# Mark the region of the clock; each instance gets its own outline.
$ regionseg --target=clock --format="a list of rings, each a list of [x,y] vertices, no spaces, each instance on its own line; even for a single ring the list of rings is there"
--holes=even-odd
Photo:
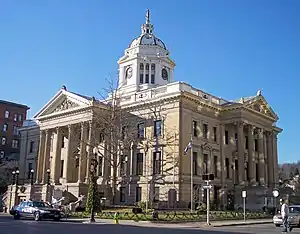
[[[161,75],[163,80],[168,80],[168,73],[166,69],[164,68],[163,67]]]
[[[127,68],[125,78],[128,79],[132,77],[132,71],[133,71],[132,67],[128,67],[130,68]]]

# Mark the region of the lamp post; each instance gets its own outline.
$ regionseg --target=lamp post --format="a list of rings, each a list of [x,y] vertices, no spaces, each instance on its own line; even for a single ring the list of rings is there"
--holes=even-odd
[[[94,156],[91,160],[90,163],[90,174],[91,178],[90,183],[92,183],[92,203],[91,207],[90,220],[88,220],[92,223],[95,222],[94,212],[95,208],[96,190],[97,183],[96,178],[96,168],[98,164],[97,157],[97,152],[98,150],[96,146],[93,150]]]
[[[34,169],[31,169],[30,174],[30,180],[31,178],[30,184],[33,185],[34,184],[33,177],[34,173]]]
[[[51,173],[50,169],[47,169],[47,185],[50,185],[50,171]]]
[[[10,190],[10,198],[9,207],[9,211],[11,209],[12,201],[12,192],[13,186],[15,183],[15,181],[16,171],[12,171],[11,183]]]
[[[18,186],[19,180],[19,175],[20,171],[18,170],[16,170],[15,172],[15,176],[16,180],[15,178],[16,186]]]

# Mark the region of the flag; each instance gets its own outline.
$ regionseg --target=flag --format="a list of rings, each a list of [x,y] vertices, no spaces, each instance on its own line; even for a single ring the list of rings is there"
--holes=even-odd
[[[190,140],[186,147],[185,146],[184,152],[185,156],[187,154],[188,150],[192,148],[192,140]]]

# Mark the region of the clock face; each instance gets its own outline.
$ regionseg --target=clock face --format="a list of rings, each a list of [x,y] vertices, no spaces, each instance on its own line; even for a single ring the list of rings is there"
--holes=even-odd
[[[166,69],[164,67],[162,70],[162,79],[164,80],[168,80],[168,73]]]
[[[124,76],[128,79],[132,77],[132,71],[133,71],[132,67],[128,67],[130,68],[127,68],[126,72],[126,76]]]

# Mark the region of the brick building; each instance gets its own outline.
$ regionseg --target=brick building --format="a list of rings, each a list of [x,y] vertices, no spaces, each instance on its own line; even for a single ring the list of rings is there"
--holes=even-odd
[[[23,125],[23,121],[26,119],[27,111],[29,108],[28,106],[15,103],[2,100],[0,100],[0,158],[1,160],[5,159],[9,159],[10,156],[14,154],[19,154],[20,146],[19,140],[20,140],[18,129],[20,127]]]

